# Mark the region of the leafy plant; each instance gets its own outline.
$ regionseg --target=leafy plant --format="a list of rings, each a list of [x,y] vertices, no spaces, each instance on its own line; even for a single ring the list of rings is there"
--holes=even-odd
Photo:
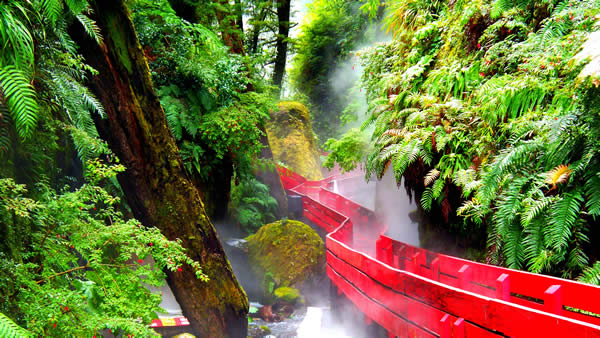
[[[266,224],[275,221],[277,212],[279,207],[277,201],[271,195],[268,186],[259,182],[253,178],[239,181],[239,184],[232,183],[230,209],[233,218],[241,227],[246,233],[251,234],[255,232],[261,227]]]
[[[199,264],[191,260],[177,241],[169,241],[155,228],[145,229],[137,220],[125,220],[117,208],[120,201],[96,185],[125,169],[121,165],[109,166],[98,161],[88,163],[88,183],[78,189],[57,193],[43,183],[38,184],[33,193],[10,179],[0,179],[0,231],[5,240],[0,247],[0,288],[4,291],[0,299],[0,309],[34,334],[45,336],[91,336],[106,328],[126,334],[153,335],[148,325],[160,310],[159,306],[161,295],[150,292],[144,285],[160,286],[164,281],[163,269],[179,272],[185,264],[195,271],[198,278],[207,280]],[[155,264],[143,264],[148,257],[154,258]]]
[[[14,338],[21,337],[29,337],[32,335],[28,331],[22,328],[15,323],[9,318],[2,313],[0,313],[0,334],[2,337],[11,338],[16,337]]]
[[[398,183],[402,177],[406,185],[420,196],[422,207],[435,213],[439,210],[448,222],[455,213],[463,218],[463,229],[488,235],[488,262],[573,278],[585,271],[583,279],[594,282],[596,251],[590,248],[591,229],[597,225],[600,201],[597,129],[599,124],[596,95],[597,79],[578,79],[583,65],[574,57],[598,16],[598,2],[554,1],[456,1],[451,4],[440,1],[398,0],[391,2],[386,21],[388,30],[394,33],[394,41],[364,49],[360,53],[364,70],[362,83],[367,92],[369,116],[362,129],[372,128],[372,146],[366,160],[367,175],[383,176],[385,170],[393,170]],[[369,0],[364,7],[372,14],[380,2]],[[341,162],[353,160],[352,154],[346,154],[335,160]]]

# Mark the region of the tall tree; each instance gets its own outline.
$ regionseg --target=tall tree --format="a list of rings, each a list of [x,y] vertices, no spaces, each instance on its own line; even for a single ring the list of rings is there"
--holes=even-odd
[[[164,113],[153,87],[147,63],[133,26],[130,15],[123,0],[93,1],[95,19],[104,37],[104,42],[101,46],[86,36],[82,27],[73,27],[73,34],[88,64],[97,70],[98,74],[92,77],[90,86],[105,107],[106,117],[94,116],[98,131],[127,168],[119,180],[134,215],[147,226],[156,226],[170,239],[180,239],[190,256],[200,262],[210,280],[205,283],[198,280],[194,270],[186,268],[177,272],[167,272],[167,280],[196,333],[203,337],[246,336],[248,303],[247,298],[232,271],[213,226],[207,216],[198,192],[193,183],[187,178],[176,144],[169,131]]]
[[[276,43],[276,56],[273,75],[273,82],[278,88],[280,94],[281,91],[281,87],[284,75],[287,58],[288,40],[290,25],[290,16],[291,0],[278,0],[277,3],[278,31]]]

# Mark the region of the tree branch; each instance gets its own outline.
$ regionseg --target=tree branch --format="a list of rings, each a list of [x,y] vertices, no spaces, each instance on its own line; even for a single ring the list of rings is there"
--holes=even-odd
[[[40,280],[36,281],[36,284],[40,284],[45,281],[48,280],[58,277],[65,274],[73,272],[79,270],[84,269],[89,267],[89,264],[86,264],[86,265],[73,268],[56,274]]]

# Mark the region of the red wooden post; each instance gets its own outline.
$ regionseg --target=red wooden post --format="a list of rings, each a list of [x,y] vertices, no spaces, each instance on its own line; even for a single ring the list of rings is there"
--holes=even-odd
[[[416,254],[413,254],[408,256],[409,259],[405,261],[405,270],[409,272],[417,274],[418,272],[418,268],[417,263]]]
[[[366,315],[365,316],[365,324],[368,326],[372,324],[372,319]]]
[[[376,259],[389,265],[393,264],[393,260],[392,243],[390,239],[382,236],[380,236],[376,243]]]
[[[451,336],[451,320],[449,314],[445,314],[440,321],[441,325],[441,330],[439,333],[439,337],[442,338],[450,338]]]
[[[420,276],[421,264],[421,252],[417,252],[415,253],[414,253],[411,260],[412,260],[413,267],[414,269],[413,273],[419,274]]]
[[[439,281],[439,258],[437,257],[430,263],[431,275],[431,279],[435,281]]]
[[[406,255],[405,251],[406,247],[405,245],[401,245],[397,250],[395,255],[398,259],[398,266],[397,264],[398,269],[406,269],[405,264],[405,255]]]
[[[396,338],[396,336],[390,332],[388,332],[388,338]]]
[[[501,300],[508,301],[510,300],[510,277],[508,274],[504,273],[497,278],[496,283],[496,298]]]
[[[469,265],[465,264],[459,269],[458,273],[459,287],[464,290],[469,290],[472,277],[472,270]]]
[[[560,285],[551,285],[544,293],[544,307],[547,312],[553,313],[558,315],[562,315],[562,289]]]
[[[452,337],[455,338],[464,338],[465,336],[465,329],[464,320],[463,318],[459,318],[452,324],[453,328],[453,333]]]
[[[354,226],[351,220],[348,220],[348,221],[345,227],[344,228],[346,231],[345,240],[345,244],[351,246],[353,246],[353,228]]]

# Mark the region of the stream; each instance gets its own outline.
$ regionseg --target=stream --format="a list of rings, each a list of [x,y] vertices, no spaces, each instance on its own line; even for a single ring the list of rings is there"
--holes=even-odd
[[[454,254],[460,254],[456,237],[450,235],[431,223],[415,200],[411,198],[403,187],[396,184],[392,173],[390,171],[380,180],[365,181],[363,176],[358,176],[350,181],[333,183],[333,188],[335,192],[345,196],[373,210],[388,226],[387,236],[414,245]],[[319,284],[304,292],[305,304],[295,309],[290,317],[278,322],[269,322],[254,317],[249,323],[249,337],[276,337],[280,338],[305,337],[372,337],[379,336],[364,324],[364,320],[349,301],[338,298],[333,305],[328,278],[324,274]],[[262,291],[259,278],[255,275],[248,260],[245,240],[241,239],[242,234],[235,231],[229,223],[216,223],[216,227],[235,274],[249,297],[252,307],[257,308],[263,307],[261,303]],[[324,239],[325,233],[305,219],[298,219],[314,228]]]

